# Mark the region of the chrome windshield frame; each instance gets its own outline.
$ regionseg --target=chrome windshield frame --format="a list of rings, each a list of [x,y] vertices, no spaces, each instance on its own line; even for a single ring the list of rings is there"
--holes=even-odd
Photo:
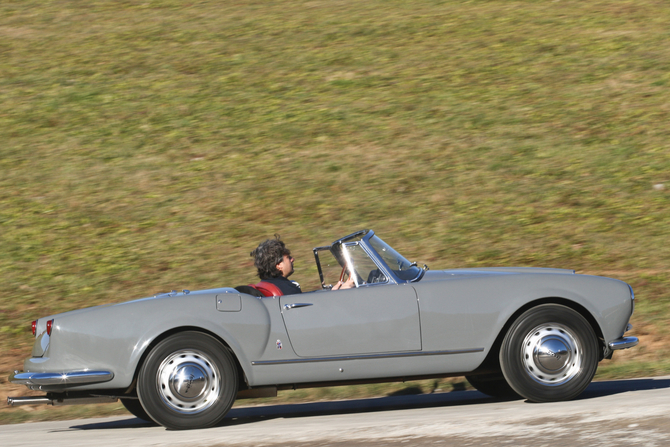
[[[413,278],[409,279],[404,279],[399,277],[372,245],[369,241],[376,235],[373,230],[366,229],[355,232],[337,240],[329,246],[314,247],[313,251],[321,283],[323,288],[327,288],[324,282],[324,274],[318,252],[328,250],[340,263],[344,262],[349,269],[352,266],[350,258],[344,247],[350,245],[359,245],[370,258],[373,262],[387,278],[387,282],[371,284],[369,285],[388,284],[404,284],[416,282],[421,280],[425,274],[425,270],[417,267],[418,271],[417,275]],[[408,260],[394,249],[390,245],[378,238],[382,243],[390,248],[403,259],[408,262]],[[357,278],[353,278],[357,287],[369,284],[358,284]],[[410,263],[409,266],[416,265],[416,263]]]

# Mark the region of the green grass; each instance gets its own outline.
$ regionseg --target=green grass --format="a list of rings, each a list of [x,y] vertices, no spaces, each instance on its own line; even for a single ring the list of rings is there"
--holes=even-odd
[[[670,103],[670,5],[661,0],[580,1],[277,1],[201,2],[113,0],[4,0],[0,5],[0,270],[5,292],[0,299],[0,370],[19,369],[30,348],[29,323],[42,315],[108,302],[116,302],[178,288],[196,289],[249,283],[255,280],[249,252],[263,239],[279,232],[297,257],[295,278],[307,289],[318,287],[310,249],[361,228],[371,228],[408,257],[436,268],[491,265],[564,267],[626,279],[636,288],[637,306],[633,321],[644,344],[661,347],[668,334],[670,235]],[[645,372],[667,373],[666,350],[639,347],[614,360],[607,377],[625,377]]]

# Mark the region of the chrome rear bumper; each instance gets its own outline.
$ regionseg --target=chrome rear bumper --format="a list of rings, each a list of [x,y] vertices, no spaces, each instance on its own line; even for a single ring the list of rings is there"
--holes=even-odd
[[[9,406],[32,405],[43,404],[55,406],[67,405],[84,404],[107,403],[113,403],[118,401],[118,397],[114,396],[90,396],[92,397],[72,398],[66,398],[54,399],[47,397],[7,397],[7,403]]]
[[[611,350],[618,350],[630,348],[636,346],[639,342],[638,338],[634,337],[623,337],[608,343],[608,345]]]
[[[16,371],[9,376],[9,381],[12,383],[25,385],[29,387],[34,386],[69,385],[77,385],[104,382],[110,381],[114,376],[112,372],[106,371],[75,371],[59,373],[45,372],[22,372]]]

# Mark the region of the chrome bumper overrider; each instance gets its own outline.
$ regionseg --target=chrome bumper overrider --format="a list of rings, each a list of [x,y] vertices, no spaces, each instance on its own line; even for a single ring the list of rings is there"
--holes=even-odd
[[[112,372],[104,371],[76,371],[60,373],[42,372],[22,372],[16,371],[8,377],[11,383],[20,384],[28,386],[76,385],[111,381],[114,376]]]
[[[623,337],[608,343],[610,350],[618,350],[630,348],[636,346],[639,342],[638,338],[634,337]]]

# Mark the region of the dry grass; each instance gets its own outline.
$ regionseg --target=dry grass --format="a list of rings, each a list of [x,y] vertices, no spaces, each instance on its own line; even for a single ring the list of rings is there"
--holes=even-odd
[[[0,5],[0,269],[5,293],[0,299],[0,344],[5,370],[19,369],[31,343],[27,330],[30,321],[46,314],[182,288],[194,289],[248,283],[255,280],[248,253],[260,240],[279,232],[298,256],[296,278],[306,288],[317,287],[310,249],[360,228],[372,228],[407,256],[434,268],[500,265],[563,267],[596,273],[609,272],[634,284],[638,303],[634,320],[644,345],[622,355],[601,373],[622,376],[668,371],[662,340],[667,338],[670,178],[669,116],[670,44],[667,29],[670,7],[659,0],[577,2],[497,1],[294,1],[184,2],[173,0],[56,0],[48,2],[5,0]]]

